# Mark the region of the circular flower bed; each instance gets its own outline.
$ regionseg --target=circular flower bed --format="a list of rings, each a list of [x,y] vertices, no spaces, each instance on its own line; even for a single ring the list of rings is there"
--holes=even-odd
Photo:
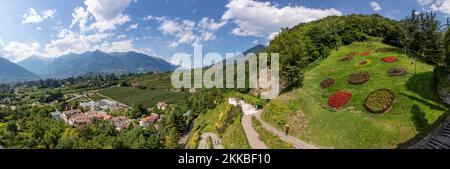
[[[356,73],[349,75],[347,79],[348,83],[355,85],[367,83],[365,82],[369,81],[370,77],[370,76],[369,72],[359,72],[357,73]]]
[[[328,88],[334,85],[336,81],[335,80],[331,78],[328,78],[324,80],[321,82],[321,87],[324,89]]]
[[[396,50],[395,48],[380,48],[376,49],[376,52],[381,53],[385,53],[392,52]]]
[[[374,91],[368,95],[365,101],[364,106],[367,110],[368,111],[372,113],[384,113],[392,106],[394,102],[395,96],[393,92],[387,89],[381,89]]]
[[[390,68],[392,69],[388,70],[388,74],[391,76],[404,76],[408,74],[408,73],[405,69],[399,68]]]
[[[328,104],[329,106],[337,109],[342,107],[346,104],[347,104],[350,99],[352,98],[352,94],[350,92],[344,91],[340,91],[333,93],[328,99]]]
[[[344,56],[339,59],[340,61],[345,62],[353,60],[353,56],[349,55],[345,56]]]
[[[371,54],[371,51],[367,51],[360,54],[363,56],[367,56]]]
[[[364,66],[368,65],[372,63],[372,60],[370,59],[365,59],[365,60],[355,63],[355,66]]]
[[[386,63],[393,63],[397,61],[397,58],[392,56],[388,56],[390,57],[385,57],[382,59],[380,60]]]

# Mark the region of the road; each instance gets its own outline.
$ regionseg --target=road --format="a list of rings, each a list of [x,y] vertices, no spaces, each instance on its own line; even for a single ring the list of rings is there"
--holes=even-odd
[[[244,115],[241,122],[248,141],[252,149],[268,149],[268,147],[261,141],[259,137],[259,133],[253,128],[252,123],[252,116],[254,115]]]
[[[318,148],[312,145],[300,140],[297,138],[289,135],[285,135],[285,133],[273,127],[267,123],[265,121],[261,120],[260,116],[262,112],[263,111],[259,111],[255,116],[261,123],[262,127],[273,134],[274,134],[280,138],[288,143],[292,144],[295,148],[300,149],[318,149]]]
[[[223,149],[223,147],[221,143],[221,141],[218,136],[214,133],[212,133],[206,132],[201,134],[199,142],[198,149],[208,149],[207,140],[208,136],[210,136],[212,138],[213,142],[213,148],[216,149]],[[214,144],[214,143],[218,143],[219,144]]]

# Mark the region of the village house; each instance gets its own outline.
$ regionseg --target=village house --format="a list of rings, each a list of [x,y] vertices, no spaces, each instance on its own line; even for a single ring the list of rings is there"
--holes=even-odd
[[[61,112],[61,113],[60,117],[67,123],[69,123],[69,119],[73,116],[79,114],[83,113],[82,112],[81,110],[77,109],[73,109],[69,110]]]
[[[115,117],[111,119],[113,123],[116,128],[116,130],[120,131],[129,127],[131,123],[131,119],[130,121],[127,117],[123,116],[117,116],[119,117]]]
[[[84,113],[92,120],[95,119],[100,120],[100,119],[104,120],[108,120],[112,118],[111,116],[107,114],[103,114],[99,112],[95,111],[89,111]]]
[[[158,102],[157,104],[157,108],[160,110],[164,110],[167,109],[168,105],[166,102]]]
[[[90,118],[87,114],[83,113],[82,113],[75,115],[69,118],[69,125],[74,126],[78,126],[85,125],[91,123],[91,119]]]
[[[153,124],[159,120],[160,119],[160,115],[158,114],[152,113],[151,115],[145,118],[142,118],[140,121],[140,126],[145,128],[152,124]]]
[[[120,108],[120,105],[117,103],[113,101],[105,99],[103,99],[99,101],[98,100],[97,105],[101,107],[101,109],[105,110],[108,109],[116,110]]]

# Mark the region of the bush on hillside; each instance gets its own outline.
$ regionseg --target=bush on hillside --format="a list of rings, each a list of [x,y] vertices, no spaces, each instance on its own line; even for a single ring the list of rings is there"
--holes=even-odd
[[[333,93],[328,99],[328,105],[333,108],[335,108],[337,109],[342,107],[350,101],[352,97],[352,94],[350,92],[344,91],[340,91]]]
[[[408,73],[405,69],[399,68],[392,68],[388,70],[388,74],[391,76],[404,76],[408,74]]]
[[[365,107],[367,111],[374,113],[384,113],[392,106],[394,102],[395,96],[393,92],[387,89],[379,89],[375,91],[374,91],[368,95],[365,101],[364,106]]]
[[[238,108],[237,107],[226,104],[223,111],[220,112],[218,121],[216,123],[214,126],[216,131],[221,135],[224,133],[228,126],[232,124],[233,123],[236,116],[241,114],[241,110]]]
[[[450,105],[450,67],[440,66],[436,66],[434,70],[434,77],[437,89],[437,91],[440,97],[443,101],[444,102]]]
[[[336,81],[334,80],[336,79],[328,78],[324,80],[321,82],[321,87],[324,89],[328,88],[334,85]]]
[[[368,72],[359,72],[357,73],[356,73],[349,75],[347,79],[348,83],[355,85],[362,84],[363,84],[370,80],[370,73]]]

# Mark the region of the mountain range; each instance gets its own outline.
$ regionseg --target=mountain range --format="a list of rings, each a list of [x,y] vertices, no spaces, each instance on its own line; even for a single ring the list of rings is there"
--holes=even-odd
[[[49,58],[36,56],[32,56],[20,61],[16,64],[4,58],[0,57],[0,82],[3,83],[7,82],[26,81],[51,78],[55,78],[59,79],[84,75],[90,73],[108,74],[111,73],[119,74],[128,73],[144,73],[152,71],[165,72],[178,68],[178,66],[172,64],[160,58],[149,56],[141,53],[133,52],[124,52],[106,53],[99,50],[77,54],[70,54],[54,58]],[[249,53],[257,53],[263,51],[266,47],[262,45],[257,45],[243,52],[244,56]]]
[[[118,74],[127,73],[143,73],[153,71],[164,72],[176,69],[178,66],[173,65],[162,59],[135,52],[113,53],[106,53],[99,50],[87,52],[80,54],[69,54],[53,59],[44,58],[35,56],[23,60],[17,63],[28,70],[38,75],[42,78],[64,78],[83,75],[89,73],[114,73]]]
[[[35,80],[39,79],[39,76],[29,71],[14,63],[13,63],[6,59],[2,57],[0,57],[0,83],[14,82],[19,81]]]

